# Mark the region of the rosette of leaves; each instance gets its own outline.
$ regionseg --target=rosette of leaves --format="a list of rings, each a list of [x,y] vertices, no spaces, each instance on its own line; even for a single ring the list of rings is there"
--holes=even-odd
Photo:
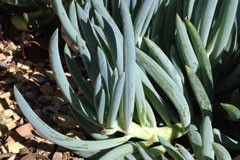
[[[71,105],[70,109],[85,131],[93,138],[87,141],[69,138],[54,130],[38,118],[15,87],[14,91],[17,101],[22,111],[27,118],[40,133],[57,144],[72,150],[81,156],[96,159],[166,159],[165,151],[174,159],[215,159],[232,159],[226,148],[233,150],[239,150],[239,142],[229,137],[213,126],[213,119],[218,116],[215,105],[223,101],[230,101],[230,97],[224,98],[226,93],[231,93],[239,87],[239,48],[238,44],[239,38],[238,28],[239,19],[238,0],[226,1],[222,0],[211,1],[189,0],[185,1],[137,0],[130,1],[124,0],[85,0],[72,1],[69,5],[67,13],[61,0],[53,0],[52,5],[62,24],[63,35],[67,43],[64,48],[64,57],[72,76],[80,90],[74,91],[64,75],[58,49],[58,30],[55,31],[51,39],[49,51],[51,64],[57,82],[65,97]],[[195,157],[181,143],[175,147],[170,143],[173,139],[181,136],[186,133],[185,137],[191,144]],[[75,57],[80,56],[83,62],[88,76],[84,77],[78,70]],[[224,107],[230,117],[230,111]],[[226,71],[230,72],[226,75],[222,76]],[[83,94],[77,97],[79,91]],[[186,17],[185,22],[181,20]]]

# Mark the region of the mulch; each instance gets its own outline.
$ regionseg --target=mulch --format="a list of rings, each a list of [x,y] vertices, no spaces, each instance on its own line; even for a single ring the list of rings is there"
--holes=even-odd
[[[7,159],[11,160],[15,159],[28,160],[40,159],[45,160],[51,159],[56,160],[64,159],[69,160],[82,160],[70,151],[55,144],[46,139],[36,131],[23,115],[16,102],[13,93],[13,88],[14,84],[18,88],[34,111],[38,115],[48,124],[53,128],[62,133],[75,138],[85,139],[84,131],[81,128],[71,117],[70,112],[68,109],[68,104],[64,99],[58,87],[57,86],[52,73],[53,73],[49,65],[49,61],[46,55],[38,56],[36,54],[33,50],[29,50],[30,58],[25,55],[22,51],[25,46],[21,44],[16,44],[12,41],[4,37],[0,37],[0,159]],[[68,77],[70,82],[74,85],[71,79],[71,75],[66,72],[66,76]],[[42,54],[48,54],[44,52],[44,50]]]

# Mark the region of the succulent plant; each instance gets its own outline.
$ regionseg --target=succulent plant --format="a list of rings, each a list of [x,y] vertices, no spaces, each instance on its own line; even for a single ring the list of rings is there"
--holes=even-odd
[[[79,140],[68,137],[52,129],[33,112],[18,90],[14,88],[16,99],[24,115],[42,135],[59,145],[72,150],[80,156],[91,159],[167,159],[165,154],[166,150],[173,159],[215,159],[232,159],[227,149],[239,151],[240,146],[239,142],[227,136],[212,124],[213,119],[219,116],[215,108],[219,106],[220,102],[225,102],[221,105],[227,112],[230,120],[239,121],[239,89],[239,62],[239,17],[238,0],[225,1],[221,0],[204,1],[196,0],[177,1],[173,0],[134,0],[130,1],[124,0],[80,0],[69,3],[67,13],[61,0],[53,0],[52,5],[62,24],[62,33],[65,40],[64,55],[67,66],[79,90],[73,90],[65,76],[60,58],[58,44],[58,29],[53,34],[49,46],[50,61],[56,81],[69,104],[73,115],[83,128],[93,139],[87,140]],[[190,141],[195,157],[182,145],[172,146],[171,141],[182,136]],[[75,58],[79,56],[82,60],[88,77],[79,72]],[[235,98],[225,97],[225,93],[232,93]]]

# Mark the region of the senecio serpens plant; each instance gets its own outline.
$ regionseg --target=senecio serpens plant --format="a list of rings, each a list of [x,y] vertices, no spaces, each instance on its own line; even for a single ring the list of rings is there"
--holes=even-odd
[[[78,0],[63,4],[61,0],[52,0],[52,5],[62,24],[61,32],[66,42],[64,49],[64,57],[69,70],[79,89],[78,91],[73,90],[64,74],[60,58],[58,45],[59,31],[55,31],[52,36],[49,49],[50,61],[56,81],[69,104],[69,108],[76,119],[89,136],[89,140],[80,140],[68,137],[52,129],[34,113],[18,90],[14,88],[15,97],[23,113],[32,124],[41,134],[55,143],[71,150],[80,156],[91,159],[165,159],[170,158],[179,160],[206,159],[210,160],[217,159],[230,160],[232,155],[237,160],[240,156],[236,157],[240,151],[240,134],[238,126],[231,130],[237,132],[230,134],[231,138],[226,135],[227,131],[220,128],[227,128],[220,125],[222,121],[226,124],[239,126],[240,117],[240,94],[239,90],[240,84],[240,49],[239,45],[240,15],[238,0],[140,0]],[[81,57],[88,77],[84,76],[79,71],[75,60],[77,56]],[[173,146],[170,141],[182,136],[186,143]],[[68,12],[64,9],[68,7]]]

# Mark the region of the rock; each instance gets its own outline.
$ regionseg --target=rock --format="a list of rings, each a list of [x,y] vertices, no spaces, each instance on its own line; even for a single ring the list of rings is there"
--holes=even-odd
[[[32,160],[39,159],[44,160],[48,160],[50,159],[45,156],[37,153],[31,153],[29,154],[28,154],[20,159],[23,160]]]
[[[21,149],[20,150],[19,154],[24,155],[30,153],[29,149],[26,147],[25,147]]]
[[[0,95],[1,100],[2,99],[9,98],[11,96],[11,92],[6,92]]]
[[[47,83],[44,83],[40,89],[41,92],[46,95],[50,95],[53,94],[53,90],[50,83],[46,82]]]
[[[20,116],[16,113],[13,114],[13,118],[16,122],[17,121],[20,119]]]
[[[25,79],[25,77],[21,74],[17,74],[19,73],[12,75],[19,81],[21,81]]]
[[[24,146],[18,142],[11,141],[6,144],[8,152],[15,153],[19,153],[20,151],[20,149],[24,148]]]
[[[21,67],[21,69],[26,70],[26,71],[31,69],[30,68],[28,65],[23,64]]]
[[[56,125],[69,129],[79,128],[79,124],[75,121],[74,121],[72,117],[66,115],[58,114],[59,113],[55,114],[54,113],[53,118],[54,122],[58,124]]]
[[[31,79],[32,79],[38,83],[38,84],[42,84],[46,82],[47,80],[46,76],[40,73],[37,73],[35,71],[31,77]]]
[[[14,67],[9,67],[8,71],[11,73],[15,73],[16,72],[16,68]]]
[[[4,54],[0,54],[0,61],[2,61],[6,60],[6,56]]]
[[[38,101],[42,104],[47,105],[51,104],[52,98],[51,96],[43,95],[42,95],[38,97],[37,100]]]
[[[2,112],[3,116],[3,118],[9,118],[13,116],[14,114],[13,110],[9,109],[7,109]]]
[[[45,70],[46,74],[50,81],[55,81],[54,74],[53,76],[53,71],[49,70]]]
[[[17,68],[21,69],[19,68],[21,68],[23,64],[18,62],[17,64]]]
[[[26,123],[28,124],[25,124],[17,128],[16,131],[20,136],[25,138],[26,139],[32,138],[34,136],[32,132],[34,130],[31,124],[30,123]]]
[[[12,120],[10,121],[5,124],[7,127],[9,131],[16,127],[16,123]]]
[[[17,155],[18,154],[12,154],[10,158],[7,159],[9,160],[15,160]]]
[[[86,137],[83,132],[74,130],[71,130],[67,133],[66,134],[67,136],[77,139],[85,140],[86,138]]]
[[[35,98],[37,94],[35,93],[37,92],[27,91],[24,95],[25,98],[31,100]]]
[[[63,158],[63,154],[60,152],[55,152],[53,155],[52,160],[62,160]]]
[[[0,51],[3,51],[4,47],[3,43],[1,41],[0,43]]]
[[[0,148],[1,151],[4,155],[4,153],[8,153],[7,148],[6,150],[5,146],[1,145]]]

